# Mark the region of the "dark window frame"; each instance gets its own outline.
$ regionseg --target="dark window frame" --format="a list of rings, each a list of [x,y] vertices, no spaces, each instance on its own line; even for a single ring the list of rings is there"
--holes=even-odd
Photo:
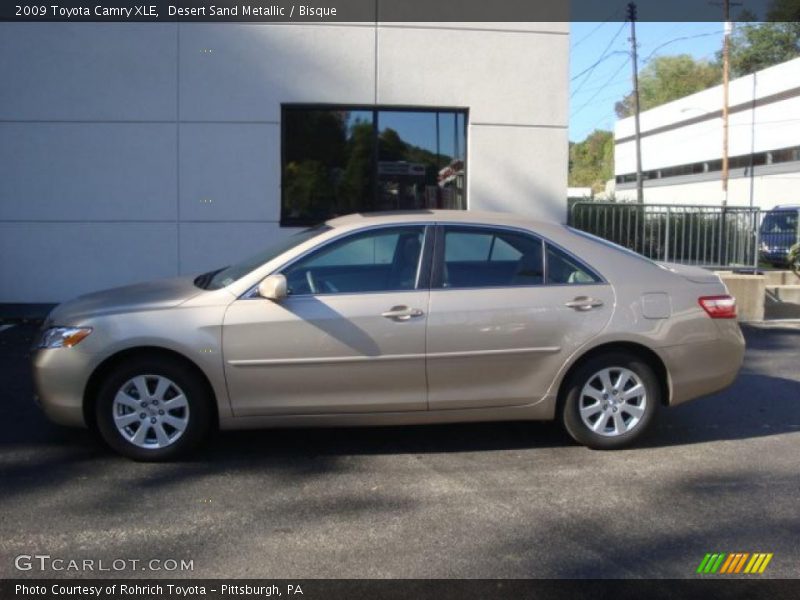
[[[469,155],[469,122],[470,112],[468,107],[423,106],[407,105],[315,103],[281,103],[280,132],[280,191],[279,195],[280,227],[307,227],[317,225],[320,220],[311,218],[287,218],[284,213],[284,207],[286,152],[287,146],[286,115],[287,111],[336,111],[371,112],[373,119],[373,200],[377,198],[378,190],[378,154],[379,150],[378,137],[380,133],[378,119],[378,112],[453,113],[463,115],[464,121],[464,130],[463,134],[464,144],[463,152],[464,158],[464,182],[468,181]],[[468,210],[469,196],[466,184],[464,190],[464,210]],[[325,220],[336,217],[330,214]]]

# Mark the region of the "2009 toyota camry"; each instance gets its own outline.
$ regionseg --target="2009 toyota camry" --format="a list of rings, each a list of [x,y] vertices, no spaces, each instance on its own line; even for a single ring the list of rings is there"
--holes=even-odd
[[[349,215],[301,232],[243,262],[203,275],[133,285],[87,295],[61,305],[48,316],[32,356],[38,398],[47,415],[59,424],[96,427],[111,448],[139,460],[168,459],[200,442],[214,426],[226,429],[266,427],[411,424],[490,420],[560,419],[574,439],[594,449],[626,447],[649,427],[661,406],[672,406],[729,386],[740,367],[744,351],[734,300],[716,275],[696,267],[657,264],[624,249],[570,228],[506,215],[456,211]]]

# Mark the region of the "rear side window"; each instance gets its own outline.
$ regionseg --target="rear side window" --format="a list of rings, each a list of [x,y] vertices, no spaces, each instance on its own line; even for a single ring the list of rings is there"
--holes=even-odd
[[[558,248],[550,244],[547,244],[546,257],[547,263],[546,276],[547,284],[552,285],[575,284],[575,285],[597,283],[601,281],[600,277],[590,269],[575,258]]]
[[[440,270],[440,287],[452,288],[509,287],[539,285],[544,284],[544,264],[542,240],[536,236],[492,228],[453,227],[444,227],[443,246]]]

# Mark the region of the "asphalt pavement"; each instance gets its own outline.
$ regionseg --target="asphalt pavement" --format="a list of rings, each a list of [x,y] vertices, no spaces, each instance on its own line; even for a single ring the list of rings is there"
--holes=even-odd
[[[114,455],[88,432],[50,425],[33,403],[27,352],[35,328],[22,324],[0,332],[0,577],[128,576],[336,578],[691,577],[708,552],[766,552],[775,554],[762,577],[799,577],[800,569],[800,327],[786,323],[747,328],[747,362],[732,389],[661,413],[657,424],[639,448],[614,452],[595,452],[575,445],[554,423],[507,423],[325,430],[274,430],[223,433],[186,461],[167,464],[138,464]],[[16,570],[15,556],[44,555],[68,561],[126,561],[123,571],[89,572],[62,571]],[[191,572],[142,571],[150,559],[191,561]]]

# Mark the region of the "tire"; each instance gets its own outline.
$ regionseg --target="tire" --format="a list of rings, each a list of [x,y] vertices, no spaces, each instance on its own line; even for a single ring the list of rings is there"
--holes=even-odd
[[[568,381],[563,405],[562,420],[567,431],[575,441],[592,449],[605,450],[619,449],[629,446],[643,435],[654,420],[661,400],[661,388],[658,378],[652,368],[645,362],[631,354],[623,352],[612,352],[591,358],[577,368]]]
[[[204,384],[193,370],[178,360],[160,357],[138,357],[120,364],[108,375],[100,387],[95,404],[95,413],[98,430],[106,443],[120,454],[138,461],[166,461],[174,459],[192,449],[207,437],[211,429],[212,399]]]

